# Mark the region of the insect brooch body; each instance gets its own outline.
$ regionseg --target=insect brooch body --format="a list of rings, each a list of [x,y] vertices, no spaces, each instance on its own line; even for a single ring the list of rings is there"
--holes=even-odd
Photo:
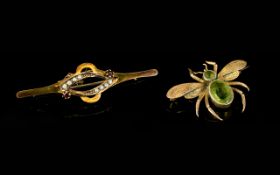
[[[217,73],[218,65],[214,62],[210,61],[206,61],[206,64],[202,64],[206,67],[203,72],[193,72],[190,68],[189,70],[190,77],[199,82],[191,83],[185,83],[177,85],[173,87],[168,91],[166,97],[172,100],[179,98],[183,96],[187,99],[192,99],[198,97],[196,104],[196,114],[199,118],[199,110],[200,104],[204,97],[206,107],[211,114],[212,114],[214,118],[221,121],[223,120],[211,107],[209,103],[209,95],[211,100],[211,101],[216,107],[221,108],[226,108],[230,106],[234,99],[234,91],[240,95],[242,100],[242,112],[244,112],[246,105],[246,99],[244,93],[240,90],[236,88],[230,86],[240,86],[246,88],[249,92],[249,87],[245,84],[241,82],[235,81],[231,81],[236,79],[240,74],[240,72],[246,68],[247,62],[243,60],[234,60],[226,65],[219,73]],[[207,64],[213,66],[213,70],[209,70]],[[202,78],[198,78],[197,74],[202,74]]]

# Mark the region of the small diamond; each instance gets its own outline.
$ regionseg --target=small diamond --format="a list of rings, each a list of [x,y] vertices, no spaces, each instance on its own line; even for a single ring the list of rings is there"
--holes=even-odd
[[[108,82],[110,84],[112,84],[112,79],[109,79]]]
[[[96,87],[94,90],[95,93],[98,93],[99,91],[98,87],[97,89]]]
[[[65,99],[69,99],[71,97],[71,93],[68,91],[64,91],[62,95],[63,98]]]
[[[114,76],[114,72],[113,71],[109,69],[109,71],[108,69],[105,73],[105,76],[109,78],[113,78]]]
[[[69,81],[68,80],[67,85],[71,86],[69,85],[72,85],[72,83],[73,82]]]
[[[78,75],[77,78],[80,80],[83,78],[82,75]]]
[[[94,73],[90,73],[89,76],[90,77],[94,77],[96,75]]]
[[[79,80],[75,77],[71,80],[74,82],[78,81]]]
[[[103,90],[104,88],[103,84],[102,86],[101,84],[99,87],[100,90]]]
[[[104,86],[107,87],[110,85],[107,83],[105,83]]]
[[[65,77],[66,78],[68,78],[72,76],[73,74],[72,73],[68,73]]]
[[[67,88],[67,84],[63,84],[62,87],[62,89],[66,90]]]
[[[88,95],[92,95],[94,93],[91,91],[87,91],[86,94]]]

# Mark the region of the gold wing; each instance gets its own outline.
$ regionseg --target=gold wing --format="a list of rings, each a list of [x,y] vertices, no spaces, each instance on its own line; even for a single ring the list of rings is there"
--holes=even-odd
[[[243,60],[235,60],[229,63],[225,66],[224,67],[219,73],[218,76],[219,79],[226,81],[230,81],[236,79],[239,75],[241,70],[245,69],[247,65],[247,62]]]
[[[191,99],[197,97],[200,93],[203,88],[203,83],[182,83],[184,84],[180,84],[173,87],[167,92],[166,96],[170,99],[175,99],[183,96],[188,99]]]

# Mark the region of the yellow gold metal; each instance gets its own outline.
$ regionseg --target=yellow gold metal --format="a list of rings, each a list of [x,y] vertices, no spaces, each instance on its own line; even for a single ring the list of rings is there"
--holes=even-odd
[[[168,91],[167,96],[167,97],[171,99],[175,99],[181,97],[181,96],[185,96],[186,99],[190,99],[194,98],[198,96],[203,86],[201,83],[182,83],[184,84],[177,85],[173,87]]]
[[[236,88],[233,87],[232,89],[238,93],[239,94],[240,94],[242,101],[243,109],[242,107],[242,112],[244,112],[246,107],[246,99],[244,93],[240,90]]]
[[[206,107],[208,110],[213,116],[215,118],[221,121],[223,121],[223,119],[219,117],[219,116],[211,107],[209,103],[209,98],[208,100],[209,96],[209,93],[205,93],[205,103]]]
[[[246,99],[244,93],[240,90],[230,86],[240,86],[245,88],[249,91],[249,87],[244,83],[236,81],[231,81],[236,79],[240,75],[241,71],[245,69],[247,65],[247,62],[243,60],[234,60],[223,67],[223,69],[217,74],[218,66],[215,62],[211,61],[207,61],[203,64],[204,68],[204,72],[193,72],[189,67],[189,73],[191,78],[198,82],[192,83],[185,83],[177,85],[169,89],[166,95],[170,100],[173,100],[184,96],[186,99],[190,99],[198,97],[195,107],[197,117],[199,117],[199,110],[200,104],[204,97],[205,102],[205,106],[215,119],[222,121],[223,120],[211,107],[209,103],[209,97],[213,103],[216,107],[223,108],[229,107],[232,102],[234,98],[233,91],[237,93],[241,96],[242,102],[242,113],[246,107]],[[208,65],[213,66],[213,70],[208,70]],[[198,74],[202,74],[201,78],[196,75]]]
[[[231,81],[235,79],[239,76],[241,70],[245,69],[247,64],[247,62],[243,60],[235,60],[229,63],[219,72],[218,77],[220,79],[227,81]]]
[[[206,92],[204,90],[204,92],[200,94],[196,102],[196,114],[199,118],[199,110],[200,104],[203,99],[205,96]]]
[[[55,93],[63,94],[63,97],[66,99],[70,98],[70,96],[80,96],[81,100],[87,103],[95,103],[100,100],[102,93],[112,87],[120,83],[131,80],[135,80],[139,78],[156,76],[159,72],[155,69],[152,69],[144,71],[127,73],[122,73],[114,72],[110,70],[104,71],[97,68],[94,64],[90,63],[84,63],[78,66],[75,73],[70,73],[63,79],[51,85],[32,89],[24,90],[17,92],[16,95],[17,98],[21,98],[42,95],[46,94]],[[83,80],[91,77],[95,77],[100,78],[103,80],[84,84]],[[77,89],[91,86],[96,86],[89,90],[80,91]]]

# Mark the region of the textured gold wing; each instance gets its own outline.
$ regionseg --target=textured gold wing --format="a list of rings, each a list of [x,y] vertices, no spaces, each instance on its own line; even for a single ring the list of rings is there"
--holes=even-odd
[[[197,97],[200,93],[203,88],[203,83],[182,83],[184,84],[180,84],[173,87],[167,92],[166,96],[170,99],[175,99],[183,96],[188,99],[191,99]]]
[[[229,63],[219,72],[218,77],[220,79],[226,81],[230,81],[236,79],[239,75],[241,70],[245,69],[247,65],[247,62],[243,60],[235,60]]]

